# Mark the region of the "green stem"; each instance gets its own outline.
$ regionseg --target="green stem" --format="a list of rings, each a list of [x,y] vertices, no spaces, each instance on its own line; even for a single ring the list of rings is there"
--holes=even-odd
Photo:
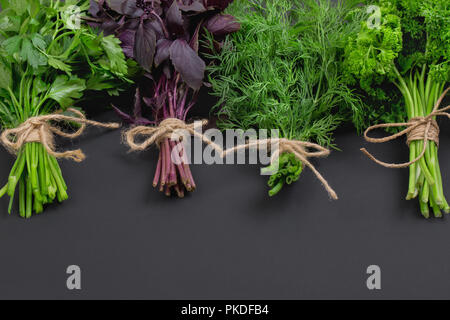
[[[13,167],[13,169],[8,179],[8,195],[11,197],[15,194],[15,189],[19,180],[22,175],[25,168],[26,158],[25,151],[23,150],[19,152],[19,156],[17,160],[16,161],[17,167]]]
[[[430,204],[433,210],[434,214],[435,217],[437,218],[442,217],[442,215],[441,211],[439,207],[435,202],[432,196],[430,199]]]
[[[428,203],[424,203],[421,201],[419,201],[421,213],[424,217],[428,219],[429,217],[429,210]]]
[[[40,191],[42,196],[47,196],[48,194],[48,181],[46,178],[45,167],[44,156],[44,152],[45,152],[42,145],[38,144],[37,148],[38,152],[39,172],[40,188],[41,187]]]
[[[425,180],[423,185],[421,189],[420,196],[420,201],[424,203],[428,203],[429,199],[429,193],[430,189],[427,181]]]
[[[269,196],[271,196],[271,197],[277,194],[282,188],[284,184],[284,182],[281,178],[280,180],[269,192]]]
[[[59,172],[58,173],[59,166],[54,166],[56,165],[52,163],[52,156],[48,155],[50,167],[53,177],[55,180],[57,188],[57,193],[58,201],[61,202],[69,198],[66,192],[66,187],[64,182]]]
[[[33,202],[32,193],[32,187],[30,178],[28,176],[28,179],[26,179],[26,218],[30,218],[32,215]]]
[[[413,163],[409,168],[410,173],[409,177],[409,181],[408,192],[406,198],[408,200],[415,198],[417,194],[416,184],[417,180],[416,175],[417,171],[417,163]],[[410,149],[410,161],[414,160],[416,156],[416,145],[415,143],[411,143],[409,147]]]
[[[67,186],[62,175],[62,172],[58,162],[55,157],[51,156],[49,156],[49,158],[57,172],[64,190],[67,190]]]
[[[1,189],[0,190],[0,198],[2,198],[6,193],[8,189],[8,184],[7,184]]]

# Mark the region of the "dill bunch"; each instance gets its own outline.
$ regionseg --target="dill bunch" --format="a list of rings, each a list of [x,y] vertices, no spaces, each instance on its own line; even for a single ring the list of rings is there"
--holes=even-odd
[[[212,38],[208,45],[212,52],[210,58],[218,61],[209,68],[209,80],[212,85],[212,95],[219,99],[213,110],[219,115],[218,127],[222,129],[278,129],[281,138],[314,142],[327,147],[336,147],[333,143],[333,133],[344,121],[353,122],[358,129],[364,128],[364,114],[363,105],[359,99],[344,82],[340,75],[341,58],[346,39],[357,31],[360,21],[354,17],[350,20],[345,19],[353,7],[340,2],[335,3],[325,0],[290,1],[286,0],[258,0],[246,1],[240,0],[234,2],[227,10],[241,23],[241,31],[227,37],[223,47],[220,51],[216,50]],[[269,179],[270,195],[277,193],[284,184],[298,180],[301,171],[291,167],[288,174]],[[284,161],[289,167],[294,165],[290,156],[288,161]],[[301,161],[295,159],[298,167],[302,167]],[[287,157],[282,155],[280,165]]]

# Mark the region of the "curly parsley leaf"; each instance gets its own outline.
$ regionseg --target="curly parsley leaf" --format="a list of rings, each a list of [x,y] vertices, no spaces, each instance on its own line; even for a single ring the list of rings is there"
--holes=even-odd
[[[73,105],[75,100],[77,100],[81,98],[86,87],[84,80],[76,77],[68,78],[70,77],[63,75],[59,75],[55,80],[51,86],[49,92],[49,97],[54,100],[58,102],[63,109],[64,109]]]

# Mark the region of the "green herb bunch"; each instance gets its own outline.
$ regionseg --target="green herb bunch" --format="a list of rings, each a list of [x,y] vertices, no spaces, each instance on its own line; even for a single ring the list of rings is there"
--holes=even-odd
[[[375,24],[376,11],[371,11],[371,16],[368,15],[366,20],[361,21],[360,30],[350,38],[346,45],[346,56],[342,71],[347,83],[357,86],[364,99],[371,107],[367,109],[365,116],[370,123],[403,122],[407,115],[404,105],[405,101],[401,92],[392,88],[392,83],[397,81],[399,76],[408,76],[412,71],[419,70],[424,66],[428,69],[426,73],[434,80],[442,84],[450,80],[450,6],[446,0],[373,0],[364,1],[367,5],[354,11],[360,14],[367,10],[368,5],[377,6],[381,15],[379,25]]]
[[[112,36],[105,37],[96,33],[89,27],[83,24],[76,25],[77,9],[81,16],[89,7],[89,1],[65,0],[15,0],[7,1],[1,0],[0,25],[0,124],[3,129],[15,128],[31,117],[65,111],[69,107],[82,98],[86,90],[105,90],[112,94],[117,94],[119,85],[124,83],[118,79],[126,80],[128,65],[117,39]],[[18,152],[16,160],[5,186],[0,189],[0,198],[6,194],[10,197],[9,212],[11,213],[17,186],[19,190],[19,212],[22,217],[31,217],[33,210],[36,214],[42,212],[45,204],[51,203],[56,199],[60,202],[68,198],[67,187],[56,159],[47,153],[43,145],[37,142],[26,143]]]
[[[450,3],[446,0],[374,0],[367,3],[378,7],[380,11],[379,23],[375,24],[362,21],[358,32],[348,38],[342,72],[347,83],[366,96],[364,100],[372,107],[367,109],[366,117],[371,123],[384,122],[402,122],[416,118],[427,117],[432,111],[450,78]],[[436,142],[430,141],[427,145],[424,157],[410,166],[410,175],[407,199],[419,198],[422,215],[429,218],[429,207],[433,210],[435,217],[441,217],[441,211],[450,212],[450,208],[444,196]],[[420,156],[424,147],[424,141],[412,141],[410,145],[410,162]],[[362,7],[359,11],[365,11],[367,7]]]
[[[213,52],[210,57],[219,61],[209,68],[213,95],[219,98],[215,109],[219,117],[218,125],[222,129],[278,129],[281,138],[309,141],[328,147],[334,147],[332,133],[345,121],[353,121],[359,130],[364,126],[363,119],[364,111],[359,100],[345,84],[340,75],[340,69],[343,51],[347,37],[358,30],[359,20],[345,20],[352,8],[340,2],[333,4],[326,0],[315,1],[261,0],[235,1],[228,10],[241,24],[241,31],[228,36],[221,51],[215,51],[212,40],[209,46]],[[280,171],[269,179],[270,195],[276,194],[283,186],[297,180],[303,166],[299,159],[283,154],[280,158]]]

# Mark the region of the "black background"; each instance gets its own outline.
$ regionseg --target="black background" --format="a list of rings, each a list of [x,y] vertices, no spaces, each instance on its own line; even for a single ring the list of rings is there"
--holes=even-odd
[[[450,298],[450,225],[448,217],[426,220],[421,217],[417,201],[406,201],[408,169],[384,169],[370,161],[358,150],[362,145],[386,161],[400,162],[408,159],[408,151],[403,139],[380,145],[368,144],[350,128],[341,130],[336,134],[336,143],[342,151],[333,151],[329,158],[313,162],[338,193],[340,200],[332,201],[311,172],[306,170],[299,181],[272,199],[267,196],[266,177],[259,175],[259,165],[194,165],[193,172],[199,189],[185,199],[168,198],[151,187],[157,155],[155,148],[140,154],[129,154],[126,147],[120,143],[120,131],[108,131],[92,128],[81,138],[71,142],[61,141],[63,148],[82,148],[88,157],[81,165],[62,160],[61,165],[69,190],[70,199],[62,204],[49,206],[44,213],[27,220],[6,213],[8,199],[0,199],[0,299],[333,299],[357,298],[362,299]],[[441,120],[441,139],[440,158],[444,184],[448,196],[450,170],[449,123]],[[73,264],[80,265],[82,272],[82,291],[69,291],[66,287],[66,267]],[[382,274],[382,290],[369,291],[366,286],[366,268],[371,264],[380,265]],[[100,106],[107,103],[97,103],[89,108],[89,115],[96,120],[105,121],[118,120],[112,111],[100,111]],[[5,183],[14,158],[4,150],[0,157],[0,182]],[[213,101],[204,94],[193,116],[206,116]]]

